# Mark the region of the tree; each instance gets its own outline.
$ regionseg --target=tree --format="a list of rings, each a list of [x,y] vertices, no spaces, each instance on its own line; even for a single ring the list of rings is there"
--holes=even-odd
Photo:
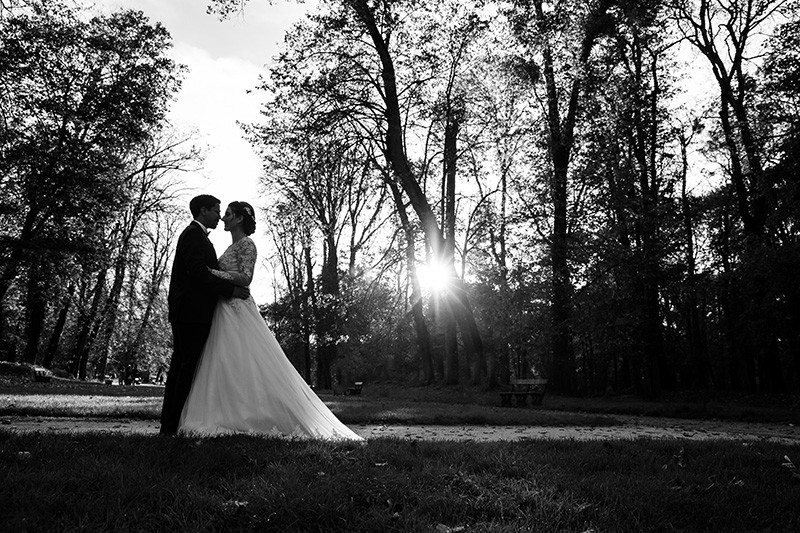
[[[696,211],[689,193],[689,160],[688,153],[694,137],[704,129],[701,121],[698,116],[689,124],[679,123],[675,126],[680,152],[680,197],[683,228],[685,236],[686,294],[686,333],[693,370],[692,384],[703,389],[713,384],[715,380],[708,354],[707,340],[703,333],[704,318],[699,302],[701,289],[698,277],[695,242],[696,222]]]
[[[453,313],[459,325],[468,355],[483,360],[483,346],[463,280],[458,277],[453,262],[448,260],[447,243],[442,230],[423,190],[409,163],[404,140],[401,108],[395,66],[390,43],[397,17],[390,4],[371,5],[365,0],[350,0],[342,3],[353,12],[362,29],[369,38],[380,61],[381,77],[381,93],[384,107],[385,129],[384,155],[394,177],[398,180],[412,207],[418,216],[427,241],[431,247],[435,261],[447,266],[451,276],[450,293],[447,302],[449,310]]]
[[[472,168],[477,190],[467,222],[462,247],[462,269],[466,269],[467,262],[497,294],[484,294],[475,304],[490,323],[482,327],[487,343],[493,347],[487,350],[487,385],[491,387],[499,382],[507,383],[512,372],[521,378],[519,361],[523,352],[532,354],[519,327],[525,308],[509,304],[518,300],[517,295],[525,292],[526,286],[514,284],[511,275],[519,259],[513,256],[518,253],[520,257],[535,255],[541,244],[528,237],[518,237],[517,232],[528,234],[526,220],[537,210],[526,203],[530,198],[531,180],[527,180],[529,168],[538,168],[540,117],[533,99],[534,93],[528,80],[515,75],[517,63],[508,58],[505,48],[508,42],[506,36],[491,32],[495,40],[484,46],[471,77],[474,81],[469,91],[472,108],[472,138],[468,139],[464,158]]]
[[[151,25],[141,12],[124,11],[85,20],[66,6],[34,3],[30,12],[3,18],[0,46],[0,83],[4,89],[0,98],[3,126],[0,136],[0,193],[5,209],[1,216],[14,218],[20,223],[4,227],[0,247],[4,259],[0,282],[0,300],[4,305],[11,284],[44,252],[57,252],[67,257],[89,252],[96,240],[96,229],[110,222],[126,200],[124,164],[130,148],[144,142],[165,116],[167,103],[178,87],[180,68],[165,55],[170,45],[169,33],[159,24]]]
[[[475,359],[483,360],[482,345],[464,283],[457,275],[453,261],[447,261],[447,243],[436,215],[406,152],[406,140],[401,119],[421,80],[412,77],[407,83],[408,90],[399,89],[390,37],[403,29],[397,11],[409,6],[393,5],[372,6],[365,2],[332,3],[328,14],[314,18],[315,27],[297,31],[291,38],[295,47],[283,57],[293,54],[294,61],[280,60],[289,67],[283,72],[273,71],[273,80],[284,87],[294,84],[294,95],[300,89],[310,96],[307,101],[314,103],[313,107],[301,107],[315,118],[314,130],[325,131],[339,127],[348,128],[364,136],[368,144],[379,152],[392,179],[397,181],[420,220],[423,230],[436,262],[446,265],[451,271],[451,284],[447,302],[461,328],[463,341]],[[400,49],[396,52],[399,58],[414,52]],[[223,11],[231,3],[221,2]],[[456,140],[454,128],[450,140]],[[309,69],[310,64],[316,66],[316,70]]]
[[[154,133],[152,138],[138,146],[132,147],[126,167],[126,173],[124,181],[126,202],[114,221],[114,225],[107,241],[113,244],[113,260],[109,266],[113,269],[113,281],[99,313],[99,320],[94,321],[84,343],[80,343],[76,348],[74,373],[82,379],[86,377],[86,364],[96,341],[100,338],[101,352],[96,367],[97,377],[103,379],[112,333],[117,325],[118,311],[124,285],[138,252],[136,246],[142,232],[151,229],[142,223],[153,219],[156,224],[160,222],[157,217],[170,211],[176,197],[177,185],[174,181],[174,173],[191,171],[199,161],[200,154],[192,142],[192,137],[178,137],[174,132],[162,131]],[[164,254],[166,250],[156,239],[154,243],[158,264],[165,259]],[[158,281],[156,288],[160,289],[164,277],[154,279],[151,274],[150,282]],[[155,299],[152,294],[145,298],[151,308]],[[143,324],[146,329],[149,319],[149,311]],[[174,230],[174,221],[167,225]],[[106,276],[105,270],[100,279],[105,280]]]
[[[462,339],[475,360],[483,359],[480,339],[463,282],[456,274],[452,258],[455,238],[448,240],[439,227],[439,222],[422,186],[426,177],[427,161],[420,166],[422,170],[412,170],[413,164],[405,152],[405,143],[411,142],[409,133],[400,132],[400,116],[420,116],[418,94],[428,75],[419,76],[418,71],[426,71],[415,58],[437,56],[412,47],[376,55],[374,38],[384,32],[387,40],[377,46],[385,52],[389,52],[389,38],[409,32],[403,42],[411,42],[411,35],[423,30],[416,23],[420,13],[409,12],[409,20],[414,18],[414,24],[394,24],[401,19],[396,15],[414,4],[377,7],[375,13],[370,13],[371,5],[346,3],[333,3],[325,16],[315,17],[316,29],[306,32],[311,35],[298,54],[303,61],[292,61],[290,70],[316,56],[320,67],[314,74],[307,74],[300,87],[315,90],[314,110],[308,110],[318,115],[319,127],[335,127],[348,120],[359,123],[353,129],[363,131],[380,151],[390,179],[397,181],[422,221],[421,225],[434,261],[451,270],[450,292],[443,307],[452,310],[462,329]],[[445,174],[454,186],[456,153],[453,149],[457,140],[458,130],[454,121],[446,118],[448,105],[443,105],[439,112],[433,111],[436,120],[445,122],[447,153],[451,155]],[[408,80],[400,90],[395,79],[396,57],[406,69],[403,73]],[[450,187],[446,202],[452,223],[455,204],[454,189]],[[406,180],[398,178],[397,170],[401,167],[407,170]],[[448,372],[448,380],[458,380],[458,371]],[[456,66],[463,52],[456,49]],[[335,32],[324,31],[320,28],[331,28]],[[455,347],[452,333],[450,347]],[[409,269],[409,274],[414,275],[416,269]],[[387,68],[393,73],[387,77]],[[414,189],[409,195],[407,187]]]
[[[123,321],[119,328],[124,335],[117,344],[118,352],[116,356],[109,356],[109,361],[99,361],[97,375],[105,377],[108,366],[114,368],[125,378],[129,369],[141,368],[150,362],[148,358],[154,359],[156,375],[166,373],[167,365],[163,358],[164,350],[159,350],[151,343],[145,341],[156,331],[169,329],[158,322],[158,316],[164,305],[164,285],[168,276],[169,262],[183,219],[183,213],[177,210],[159,209],[147,213],[140,231],[141,245],[136,259],[142,258],[140,268],[143,279],[137,284],[134,276],[130,276],[127,307],[129,311],[128,319]],[[137,260],[132,260],[130,267],[131,271],[136,266]],[[158,357],[159,351],[162,357]]]
[[[285,295],[267,309],[267,314],[271,317],[276,329],[276,336],[280,336],[282,345],[290,358],[307,383],[312,383],[312,334],[315,329],[315,321],[317,296],[314,283],[313,266],[311,254],[313,223],[303,211],[298,210],[289,202],[275,201],[267,212],[270,231],[276,250],[275,254],[285,286]],[[301,353],[300,362],[296,354],[298,349]]]
[[[386,175],[385,179],[387,186],[391,191],[395,207],[405,239],[405,257],[410,287],[409,303],[411,307],[410,311],[413,319],[416,333],[417,344],[421,365],[422,380],[424,384],[434,384],[435,378],[431,338],[424,312],[424,306],[422,290],[417,270],[416,232],[414,226],[409,219],[406,206],[400,188],[394,180]]]
[[[683,0],[671,2],[671,9],[684,38],[706,58],[719,90],[719,128],[726,154],[726,171],[744,235],[739,257],[729,269],[725,310],[729,340],[737,374],[742,375],[748,388],[780,390],[785,386],[779,345],[783,344],[774,320],[764,319],[785,314],[776,308],[775,302],[791,298],[794,288],[781,289],[771,273],[783,270],[785,258],[796,255],[788,249],[781,250],[781,222],[777,212],[784,184],[775,179],[771,167],[777,162],[767,154],[772,143],[768,125],[758,110],[759,92],[757,61],[764,44],[758,33],[767,31],[786,16],[791,21],[795,6],[784,0]]]
[[[764,235],[770,214],[773,192],[763,176],[763,151],[753,123],[753,84],[748,62],[754,55],[752,50],[758,31],[777,17],[787,4],[787,0],[674,0],[672,6],[678,26],[686,39],[707,59],[719,88],[719,117],[730,162],[730,178],[735,192],[738,210],[746,232],[754,238]]]
[[[584,77],[588,60],[598,37],[608,32],[612,21],[609,11],[615,6],[613,0],[600,0],[588,3],[581,11],[570,12],[566,5],[558,4],[546,10],[542,0],[516,3],[509,14],[512,26],[520,42],[528,47],[528,56],[520,58],[521,65],[533,84],[543,83],[545,94],[542,104],[546,118],[548,140],[550,173],[548,186],[552,205],[552,233],[550,237],[550,256],[552,281],[551,312],[553,332],[552,347],[552,366],[549,377],[555,389],[565,392],[576,391],[574,349],[572,343],[571,302],[572,285],[569,264],[568,197],[570,164],[575,141],[575,130],[578,123],[581,97],[585,89]],[[572,21],[572,27],[565,25],[562,21]],[[567,44],[566,50],[560,48],[558,44]]]
[[[656,396],[665,388],[672,388],[671,377],[673,373],[665,352],[660,288],[665,281],[664,270],[667,230],[675,225],[669,217],[669,199],[674,191],[674,178],[664,156],[666,114],[664,101],[671,81],[665,73],[668,64],[664,55],[675,43],[665,42],[658,6],[650,7],[643,3],[631,8],[623,6],[615,24],[615,44],[609,71],[600,77],[620,82],[607,97],[611,115],[608,139],[611,155],[609,163],[614,167],[621,190],[611,198],[624,201],[623,205],[615,205],[615,212],[623,214],[629,223],[618,226],[630,257],[624,277],[630,285],[629,290],[630,302],[636,310],[635,326],[637,339],[636,384],[645,395]]]

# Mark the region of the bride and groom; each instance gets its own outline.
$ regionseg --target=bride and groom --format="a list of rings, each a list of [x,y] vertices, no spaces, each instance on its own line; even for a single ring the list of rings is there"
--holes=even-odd
[[[167,376],[161,419],[161,435],[185,434],[212,435],[231,433],[249,433],[334,439],[363,440],[336,418],[305,382],[288,359],[260,315],[248,288],[253,276],[257,252],[250,236],[255,230],[254,210],[249,203],[231,202],[222,218],[225,230],[231,233],[232,243],[218,259],[208,234],[220,221],[220,201],[211,195],[200,195],[191,200],[190,209],[194,219],[178,238],[168,294],[169,319],[173,333],[173,353]]]

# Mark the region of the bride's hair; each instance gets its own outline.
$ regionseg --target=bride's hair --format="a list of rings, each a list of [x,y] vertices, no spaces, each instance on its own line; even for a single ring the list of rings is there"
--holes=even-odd
[[[245,234],[249,236],[254,233],[256,225],[254,215],[254,208],[248,203],[244,202],[234,201],[229,204],[229,207],[235,216],[242,216],[242,228]]]

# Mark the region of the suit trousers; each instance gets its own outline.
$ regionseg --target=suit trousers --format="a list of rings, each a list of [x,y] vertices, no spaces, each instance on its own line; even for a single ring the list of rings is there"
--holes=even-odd
[[[173,337],[173,352],[167,375],[161,418],[161,434],[173,435],[177,433],[180,417],[191,388],[196,368],[204,346],[209,335],[211,324],[193,323],[172,323]]]

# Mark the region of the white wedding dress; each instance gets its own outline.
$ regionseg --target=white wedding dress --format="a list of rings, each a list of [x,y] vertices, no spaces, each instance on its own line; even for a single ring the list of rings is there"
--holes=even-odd
[[[179,427],[183,434],[212,435],[235,433],[247,433],[341,440],[364,440],[337,419],[296,371],[260,315],[251,296],[248,300],[221,298],[215,309],[209,337],[202,352],[191,390],[181,415]],[[252,279],[256,258],[256,246],[248,236],[230,245],[219,259],[220,270],[213,273],[245,287]]]

